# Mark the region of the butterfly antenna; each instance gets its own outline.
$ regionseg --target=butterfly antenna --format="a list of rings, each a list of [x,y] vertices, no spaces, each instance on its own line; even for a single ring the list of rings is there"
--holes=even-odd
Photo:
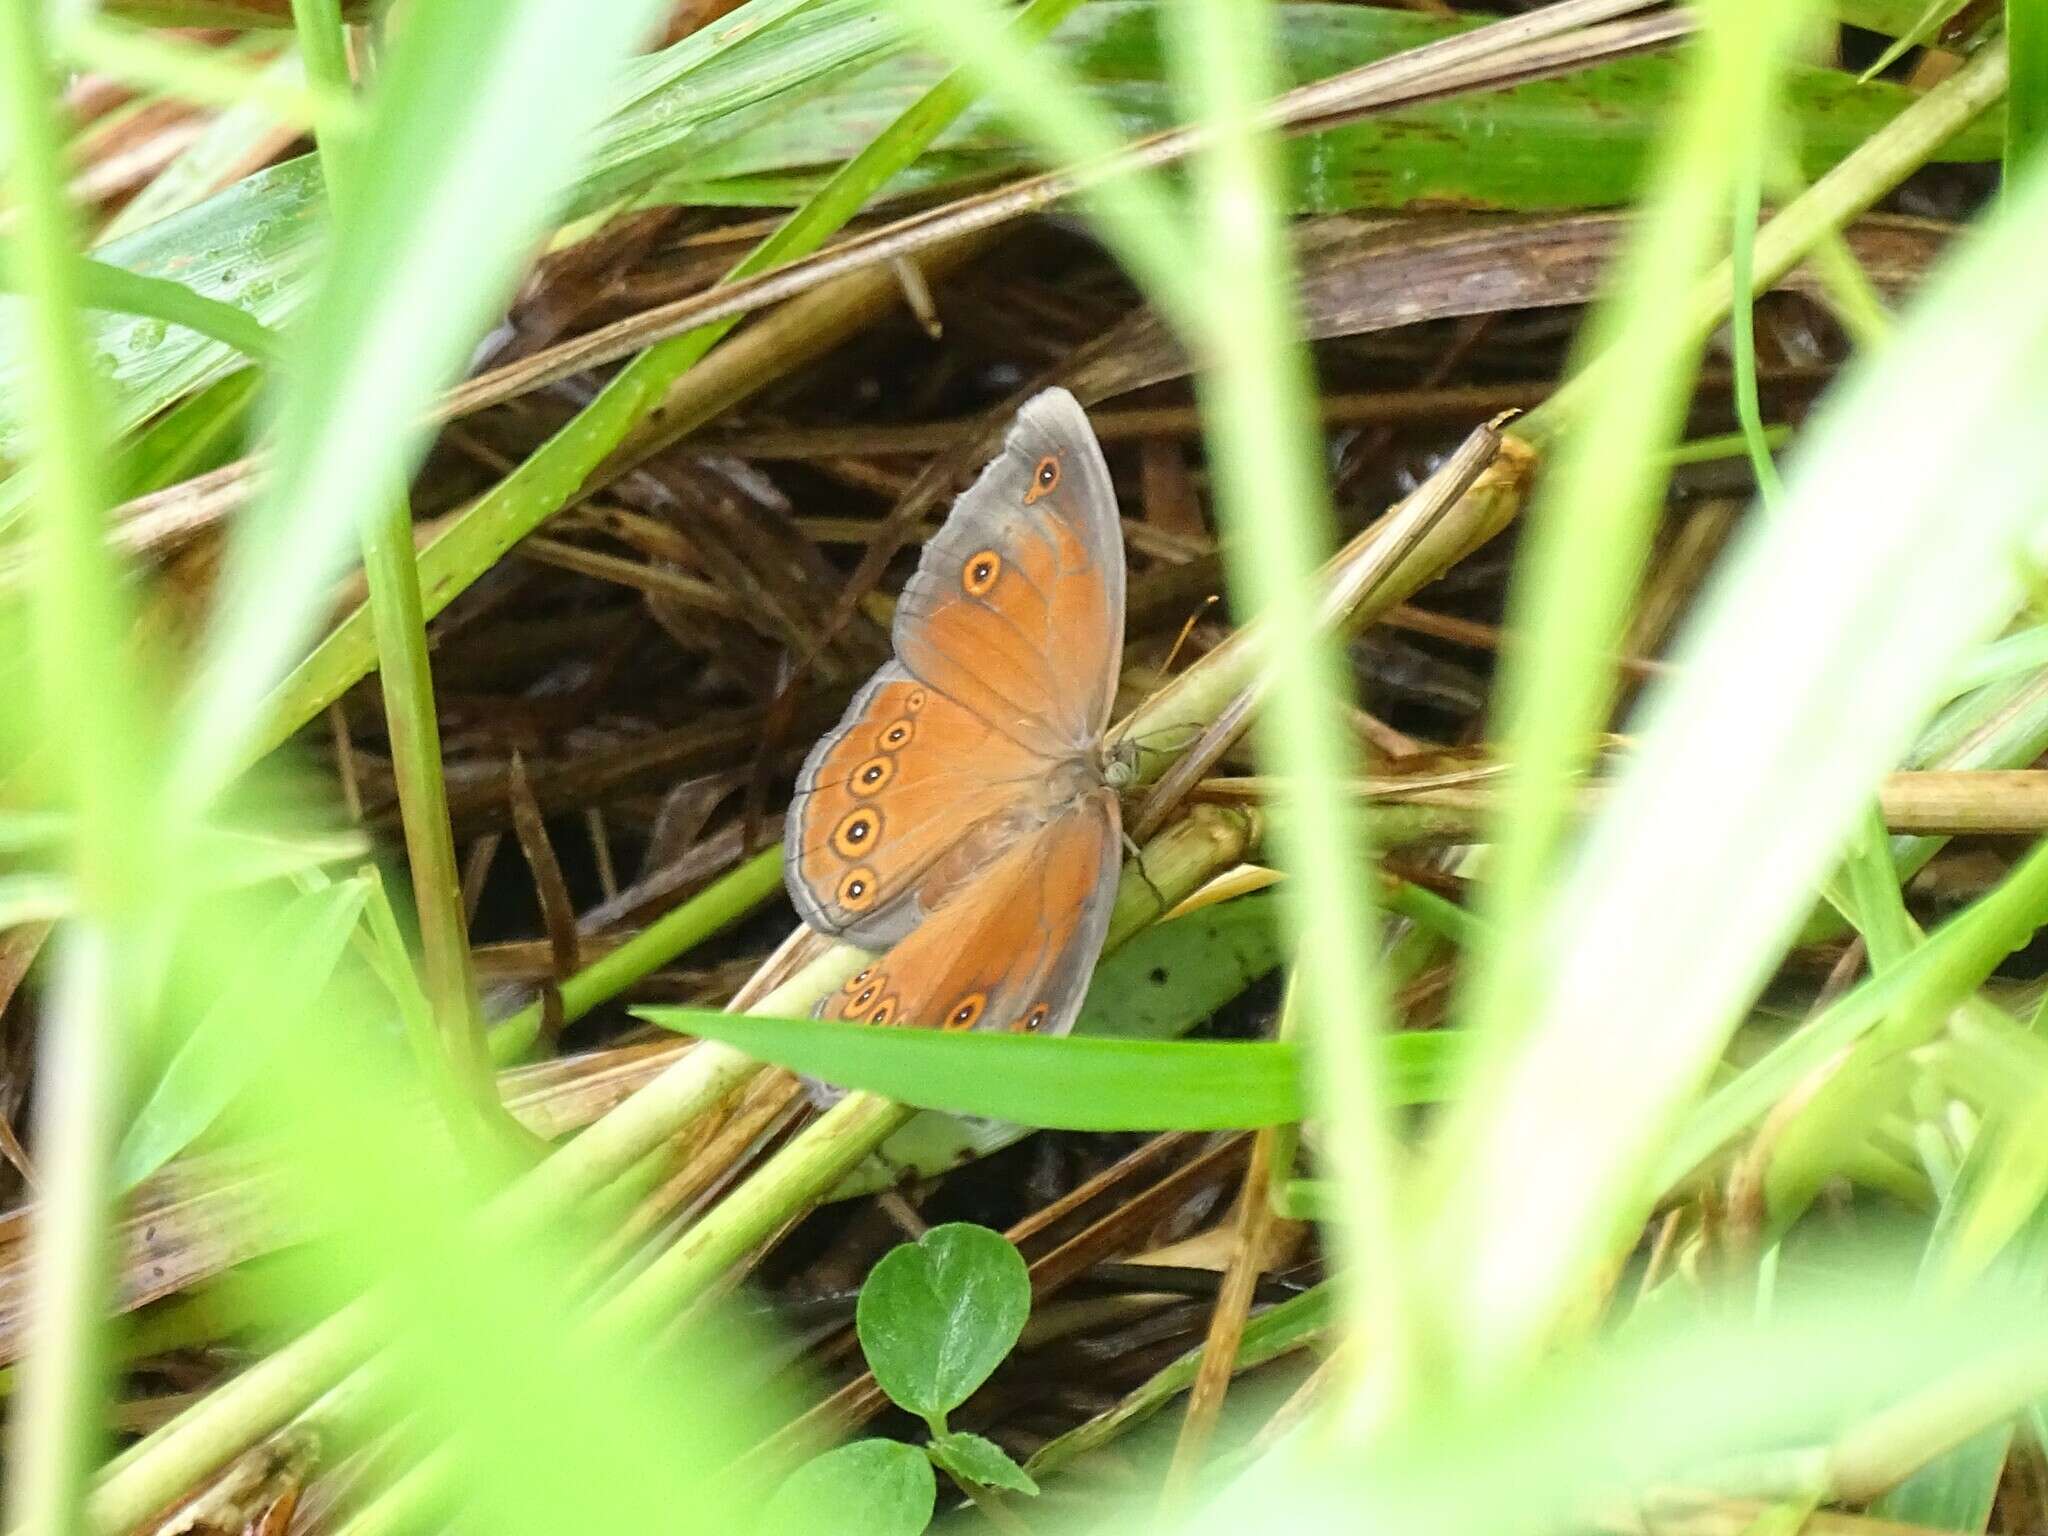
[[[1191,635],[1193,629],[1210,607],[1214,606],[1219,600],[1216,594],[1206,596],[1198,608],[1188,616],[1160,670],[1163,676],[1170,674],[1181,651]]]

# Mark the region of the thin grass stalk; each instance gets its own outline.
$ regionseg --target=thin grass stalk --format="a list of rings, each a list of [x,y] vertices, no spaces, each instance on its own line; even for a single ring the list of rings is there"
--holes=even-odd
[[[1280,219],[1274,141],[1252,125],[1279,78],[1267,11],[1257,0],[1206,0],[1175,13],[1172,64],[1185,100],[1209,126],[1212,145],[1192,166],[1199,271],[1209,278],[1196,313],[1199,393],[1216,460],[1216,486],[1228,575],[1266,632],[1265,664],[1273,684],[1255,739],[1266,758],[1289,765],[1289,790],[1277,828],[1298,958],[1297,981],[1326,1160],[1338,1188],[1341,1216],[1333,1225],[1341,1329],[1370,1346],[1358,1352],[1370,1384],[1353,1382],[1345,1414],[1356,1428],[1400,1407],[1410,1394],[1415,1363],[1397,1158],[1375,1047],[1390,1018],[1382,979],[1372,957],[1379,923],[1357,875],[1374,861],[1362,807],[1341,787],[1357,769],[1355,745],[1337,706],[1344,693],[1335,651],[1311,599],[1315,568],[1335,541],[1311,411],[1312,383],[1292,307],[1293,284]]]
[[[60,113],[38,0],[0,3],[0,156],[7,155],[16,229],[9,253],[26,305],[27,390],[21,406],[32,450],[40,573],[34,592],[39,717],[36,734],[75,789],[72,876],[80,916],[61,941],[42,1037],[38,1151],[44,1181],[32,1261],[35,1338],[10,1420],[5,1518],[10,1526],[61,1536],[83,1529],[83,1496],[103,1429],[107,1366],[103,1322],[110,1277],[106,1214],[113,1196],[110,1163],[122,1097],[123,1028],[132,1027],[138,910],[146,895],[149,862],[150,828],[131,764],[138,696],[129,677],[116,572],[104,539],[108,454],[81,315],[77,229],[67,199]]]
[[[1765,431],[1757,380],[1753,276],[1754,248],[1761,208],[1762,157],[1768,137],[1762,133],[1743,136],[1734,173],[1732,247],[1730,259],[1732,294],[1730,309],[1734,403],[1743,439],[1762,500],[1769,507],[1782,498],[1782,485]]]
[[[409,497],[402,485],[392,487],[362,520],[360,538],[398,801],[421,944],[421,968],[439,1045],[438,1055],[419,1063],[430,1078],[444,1079],[474,1106],[482,1123],[502,1131],[512,1125],[499,1100],[477,993],[447,799]],[[347,98],[352,82],[338,0],[292,0],[298,40],[308,82],[327,94]],[[349,217],[357,171],[352,133],[324,125],[315,131],[330,208],[337,223]]]

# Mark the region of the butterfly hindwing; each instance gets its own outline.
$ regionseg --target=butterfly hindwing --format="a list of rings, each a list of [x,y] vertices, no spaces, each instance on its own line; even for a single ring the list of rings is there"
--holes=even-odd
[[[949,1030],[990,1029],[1060,1035],[1072,1027],[1104,941],[1115,899],[1120,858],[1120,821],[1114,792],[1102,788],[1087,794],[1059,816],[1017,840],[965,887],[924,919],[887,953],[862,969],[817,1009],[820,1017],[872,1024],[904,1024]]]

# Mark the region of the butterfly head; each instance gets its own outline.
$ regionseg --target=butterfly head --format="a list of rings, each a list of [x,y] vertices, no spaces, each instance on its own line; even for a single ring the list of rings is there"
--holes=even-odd
[[[1137,779],[1139,749],[1135,741],[1126,738],[1103,744],[1100,768],[1102,782],[1111,789],[1120,792],[1134,784]]]

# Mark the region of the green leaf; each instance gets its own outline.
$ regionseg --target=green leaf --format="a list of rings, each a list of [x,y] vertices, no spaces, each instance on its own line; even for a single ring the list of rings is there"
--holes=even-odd
[[[1298,1054],[1291,1044],[1224,1042],[1150,1042],[1078,1038],[1050,1039],[987,1033],[946,1034],[920,1029],[865,1030],[838,1022],[727,1015],[685,1008],[650,1008],[638,1014],[668,1029],[722,1041],[757,1057],[834,1084],[865,1089],[905,1103],[1062,1130],[1235,1129],[1286,1123],[1299,1118]]]
[[[203,200],[259,155],[263,155],[278,127],[278,117],[263,98],[251,98],[214,115],[197,137],[188,145],[104,226],[94,241],[99,245],[123,238],[159,220]],[[287,49],[269,62],[262,71],[265,82],[275,87],[296,88],[304,77],[296,51]]]
[[[1686,62],[1675,53],[1625,60],[1518,87],[1400,109],[1330,130],[1290,137],[1281,147],[1287,198],[1295,210],[1320,212],[1431,206],[1542,210],[1618,205],[1636,197],[1655,136],[1668,118]],[[832,84],[795,107],[758,107],[723,144],[686,162],[642,201],[718,201],[730,181],[735,202],[802,196],[829,165],[847,156],[939,74],[936,61],[915,53],[886,60]],[[1162,9],[1152,0],[1096,0],[1064,24],[1053,39],[1093,99],[1133,137],[1178,122],[1159,37]],[[1308,3],[1276,7],[1273,20],[1288,85],[1318,79],[1471,29],[1487,17],[1453,21],[1381,7]],[[1804,174],[1816,176],[1914,99],[1912,91],[1883,82],[1862,84],[1837,70],[1799,66],[1786,77],[1787,109]],[[978,104],[888,191],[900,196],[983,179],[1031,160],[993,104]],[[2000,135],[1995,121],[1971,127],[1942,150],[1941,159],[1988,160],[1998,156]]]
[[[239,450],[262,375],[259,369],[248,366],[183,399],[150,424],[130,444],[123,463],[120,495],[140,496],[219,466]]]
[[[837,1022],[741,1016],[684,1008],[645,1008],[635,1013],[665,1028],[731,1044],[759,1058],[835,1084],[864,1089],[905,1103],[1053,1129],[1088,1130],[1240,1129],[1290,1123],[1301,1117],[1297,1052],[1293,1044],[1262,1042],[1152,1042],[1073,1037],[1062,1039],[979,1033],[947,1034],[921,1029],[865,1030]],[[1456,1032],[1400,1033],[1380,1042],[1390,1090],[1397,1103],[1418,1103],[1436,1099],[1455,1072],[1466,1042]]]
[[[310,290],[319,253],[317,163],[307,156],[250,176],[204,201],[94,251],[95,260],[139,276],[176,282],[195,295],[236,309],[275,329],[299,309]],[[243,366],[243,357],[228,345],[153,316],[108,313],[87,317],[113,428],[128,431],[176,399]],[[20,350],[20,301],[0,297],[0,390],[10,397],[17,387]],[[15,409],[0,406],[0,455],[14,449]],[[12,512],[26,488],[18,476],[7,485],[6,508]]]
[[[78,258],[80,301],[88,308],[156,321],[160,332],[164,325],[178,325],[237,350],[249,358],[267,362],[276,358],[280,341],[275,332],[245,311],[202,294],[178,281],[145,275],[102,261],[84,257]],[[0,259],[0,291],[13,291],[8,261]],[[0,258],[6,257],[5,242],[0,242]]]
[[[856,1322],[861,1346],[879,1385],[898,1406],[928,1419],[938,1419],[967,1399],[995,1369],[1016,1342],[1031,1308],[1027,1266],[1014,1246],[996,1232],[967,1222],[934,1227],[916,1242],[897,1246],[876,1265],[858,1295]]]
[[[1142,930],[1099,964],[1074,1031],[1075,1035],[1162,1040],[1180,1038],[1279,964],[1282,952],[1275,893],[1264,892],[1214,904]],[[832,1199],[844,1199],[894,1186],[906,1173],[937,1176],[1030,1135],[1033,1127],[984,1116],[960,1116],[929,1109],[918,1114],[833,1192]]]
[[[926,1449],[933,1462],[956,1477],[970,1483],[1014,1491],[1035,1496],[1040,1491],[1036,1482],[993,1441],[971,1432],[952,1431],[934,1437]]]
[[[243,984],[228,980],[227,990],[197,1022],[172,1057],[128,1129],[115,1159],[115,1182],[122,1189],[132,1188],[192,1143],[269,1063],[291,1026],[301,1022],[334,971],[369,893],[368,877],[359,877],[300,895],[281,909],[254,942],[265,955],[282,958],[274,970],[256,966],[245,972]],[[295,999],[268,990],[284,976],[300,989]],[[248,1027],[250,1019],[260,1020],[267,1033],[259,1037]]]
[[[1894,37],[1909,36],[1922,26],[1929,7],[1928,0],[1837,0],[1831,9],[1840,21]]]
[[[1894,40],[1873,63],[1861,72],[1859,78],[1867,81],[1883,73],[1910,49],[1930,41],[1935,33],[1961,11],[1967,0],[1929,0],[1924,9],[1907,29],[1895,36]]]
[[[868,1438],[820,1454],[791,1474],[769,1499],[760,1528],[764,1536],[918,1536],[930,1522],[936,1503],[936,1484],[929,1460],[915,1448],[898,1441]]]

